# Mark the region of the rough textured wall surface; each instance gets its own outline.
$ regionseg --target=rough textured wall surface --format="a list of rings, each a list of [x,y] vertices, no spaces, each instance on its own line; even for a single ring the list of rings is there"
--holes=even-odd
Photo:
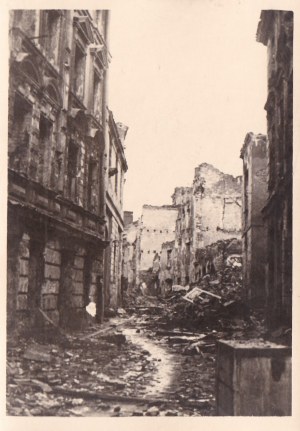
[[[268,200],[263,210],[263,215],[268,231],[268,251],[266,268],[267,272],[267,315],[270,327],[277,327],[284,324],[291,325],[292,317],[292,208],[293,160],[293,37],[294,15],[292,11],[266,10],[261,13],[256,39],[267,47],[268,57],[268,95],[265,107],[267,114],[269,164],[268,169]]]
[[[109,52],[104,47],[101,61],[97,53],[90,48],[92,44],[100,44],[106,36],[107,13],[100,14],[94,21],[88,10],[13,10],[10,14],[10,59],[8,129],[8,317],[9,328],[23,320],[34,326],[46,323],[40,309],[57,324],[75,326],[85,316],[85,308],[90,291],[95,290],[100,299],[99,284],[96,288],[96,278],[103,277],[103,252],[105,245],[104,211],[105,167],[103,161],[105,157],[106,111],[104,100]],[[102,85],[95,86],[94,80],[99,78]],[[100,35],[100,28],[106,31]]]
[[[254,305],[261,307],[265,305],[266,296],[265,281],[265,270],[267,250],[267,232],[263,221],[262,210],[267,201],[268,194],[267,187],[268,168],[267,145],[267,140],[265,135],[248,133],[241,151],[241,157],[243,160],[243,192],[242,196],[243,206],[242,232],[243,242],[243,279],[244,287],[247,299]]]
[[[241,177],[235,177],[223,173],[209,164],[204,163],[195,169],[195,173],[193,189],[194,199],[194,239],[193,243],[194,249],[203,247],[220,239],[226,239],[232,237],[238,237],[241,233]]]
[[[141,259],[140,260],[140,270],[145,271],[152,267],[153,259],[156,253],[161,251],[161,247],[164,242],[175,240],[175,226],[177,217],[178,209],[172,206],[159,206],[143,205],[140,244]]]

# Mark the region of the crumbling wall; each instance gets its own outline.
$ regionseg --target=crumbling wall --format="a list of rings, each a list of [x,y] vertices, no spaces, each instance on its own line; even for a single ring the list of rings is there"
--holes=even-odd
[[[263,307],[266,299],[265,278],[265,269],[267,249],[267,232],[263,221],[262,210],[267,201],[267,176],[268,172],[267,143],[266,136],[259,134],[247,133],[241,153],[243,161],[243,217],[242,222],[243,236],[243,282],[248,301],[254,306]]]
[[[167,241],[171,241],[175,239],[175,227],[178,210],[176,207],[167,205],[163,206],[158,206],[144,205],[143,207],[141,232],[140,247],[141,249],[140,270],[145,271],[152,267],[153,259],[156,253],[160,253],[162,244]]]
[[[220,240],[217,242],[200,249],[197,249],[195,255],[195,279],[196,283],[200,281],[205,275],[211,274],[213,275],[221,272],[225,269],[226,265],[230,264],[229,260],[232,260],[231,264],[234,265],[242,266],[242,243],[240,239],[233,238],[228,240]]]
[[[221,239],[223,240],[235,237],[240,237],[241,233],[241,178],[225,174],[207,163],[204,163],[195,169],[195,174],[193,190],[194,192],[194,216],[193,245],[194,249],[204,247]]]

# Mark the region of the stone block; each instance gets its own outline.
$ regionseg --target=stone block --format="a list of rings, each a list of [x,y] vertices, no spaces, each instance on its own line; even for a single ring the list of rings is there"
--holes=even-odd
[[[57,295],[44,295],[42,296],[41,305],[43,310],[53,310],[57,309]]]
[[[85,248],[81,247],[76,247],[76,256],[80,256],[82,257],[86,255],[86,251]]]
[[[79,269],[83,269],[84,267],[84,258],[82,257],[76,256],[74,260],[74,266]]]
[[[83,271],[78,269],[79,270],[75,269],[72,269],[72,279],[77,282],[79,281],[82,282],[83,280]]]
[[[47,248],[55,250],[60,250],[60,244],[59,240],[55,239],[52,239],[47,241]]]
[[[220,416],[287,416],[291,415],[291,348],[268,342],[255,341],[218,341],[218,348],[216,382],[217,414]]]
[[[46,279],[55,280],[59,280],[60,278],[60,267],[47,264],[45,264],[44,274]]]
[[[58,251],[53,250],[49,248],[46,248],[45,251],[44,255],[45,257],[45,261],[46,263],[50,263],[60,265],[61,261],[61,253]]]
[[[83,294],[84,288],[84,286],[82,282],[74,282],[73,285],[73,292],[75,295],[79,295]]]
[[[28,278],[27,276],[23,276],[19,278],[18,287],[18,292],[21,293],[27,293],[28,291]]]
[[[28,260],[22,259],[20,259],[19,268],[19,274],[22,275],[28,275],[28,272],[29,264]]]
[[[72,298],[72,307],[75,308],[82,308],[84,307],[84,303],[83,296],[81,295],[73,295]]]
[[[47,279],[49,280],[45,280],[42,286],[42,294],[57,294],[59,293],[59,289],[60,283],[58,280],[51,280]]]
[[[24,310],[27,310],[28,306],[28,298],[26,294],[19,294],[18,296],[17,294],[16,309],[20,311]]]
[[[102,269],[102,265],[101,261],[97,260],[94,260],[92,264],[92,268],[93,272],[97,273],[97,274],[101,273],[103,268]]]
[[[22,239],[22,241],[20,243],[19,251],[20,255],[22,258],[26,258],[29,259],[29,249],[24,239]]]

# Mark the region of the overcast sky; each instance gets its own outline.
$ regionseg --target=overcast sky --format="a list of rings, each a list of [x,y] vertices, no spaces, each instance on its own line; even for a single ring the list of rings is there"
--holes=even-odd
[[[225,0],[127,0],[111,11],[110,26],[110,49],[112,56],[109,79],[109,104],[116,120],[125,123],[129,128],[126,140],[126,153],[129,169],[126,175],[124,209],[134,211],[135,218],[139,217],[143,203],[157,205],[170,204],[173,191],[176,186],[188,186],[192,184],[195,167],[204,161],[210,163],[222,171],[236,176],[242,174],[242,163],[239,157],[241,147],[247,132],[266,133],[266,116],[263,108],[266,101],[267,87],[267,49],[261,44],[256,42],[256,33],[261,8],[251,1]]]

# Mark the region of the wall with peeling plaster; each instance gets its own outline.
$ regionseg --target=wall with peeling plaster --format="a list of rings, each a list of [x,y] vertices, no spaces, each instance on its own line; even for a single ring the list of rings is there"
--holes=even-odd
[[[21,321],[37,327],[46,323],[39,310],[40,308],[56,325],[77,327],[84,323],[85,307],[91,298],[97,302],[97,309],[100,314],[101,292],[101,281],[104,275],[105,222],[106,146],[107,138],[105,96],[106,77],[105,72],[108,66],[109,56],[105,43],[107,19],[107,11],[97,15],[91,27],[92,15],[85,10],[18,10],[10,12],[10,46],[8,164],[9,169],[8,194],[8,327],[15,326]],[[100,73],[101,83],[94,94],[94,72]],[[76,62],[76,49],[83,51],[84,59],[79,66]],[[75,87],[80,81],[80,93]],[[102,47],[97,51],[92,47]]]

